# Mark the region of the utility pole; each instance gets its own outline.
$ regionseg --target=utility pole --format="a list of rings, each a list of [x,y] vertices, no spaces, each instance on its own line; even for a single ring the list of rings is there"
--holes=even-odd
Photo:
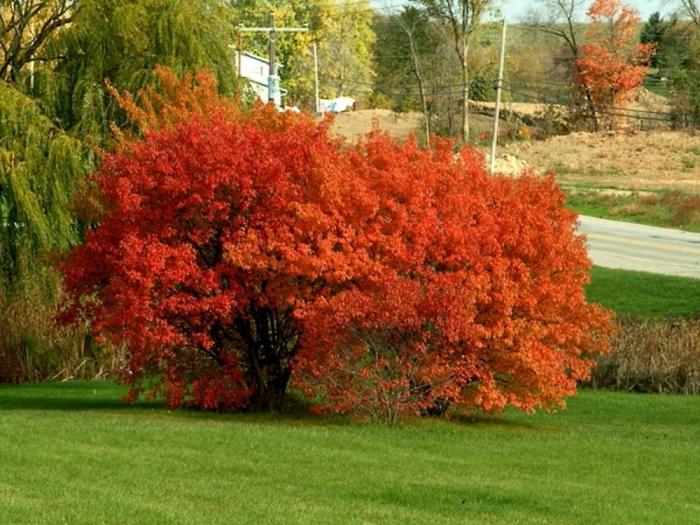
[[[238,50],[237,63],[237,72],[239,79],[242,71],[242,55],[243,51],[242,44],[242,33],[240,29],[243,27],[239,22],[239,30],[237,36],[237,46]]]
[[[495,110],[492,134],[491,153],[489,165],[489,171],[493,175],[495,164],[500,112],[501,98],[503,83],[503,74],[505,57],[506,37],[506,31],[507,25],[505,19],[503,19],[502,26],[501,44],[499,62],[498,78],[496,85],[496,95]]]
[[[315,101],[315,113],[320,114],[319,86],[318,62],[317,47],[317,43],[314,39],[313,46],[314,68],[314,79]]]
[[[273,102],[277,107],[281,106],[281,97],[279,81],[279,77],[277,73],[276,56],[276,40],[279,33],[291,33],[308,32],[308,27],[297,28],[289,27],[276,27],[272,13],[270,13],[270,26],[266,27],[249,27],[239,26],[238,30],[242,33],[247,32],[260,32],[268,34],[269,48],[269,64],[268,87],[268,102]]]

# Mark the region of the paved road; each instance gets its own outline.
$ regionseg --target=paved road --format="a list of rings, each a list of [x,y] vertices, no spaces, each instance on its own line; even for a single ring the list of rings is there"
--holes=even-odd
[[[600,219],[581,215],[579,231],[587,235],[589,255],[594,264],[605,267],[642,271],[700,278],[700,234],[684,232],[678,230]]]

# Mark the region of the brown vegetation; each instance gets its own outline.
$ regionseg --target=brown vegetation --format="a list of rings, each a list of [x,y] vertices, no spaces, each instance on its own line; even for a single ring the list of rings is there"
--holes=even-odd
[[[574,133],[563,136],[556,136],[544,141],[533,141],[510,144],[500,149],[499,156],[509,154],[523,160],[539,172],[556,170],[558,182],[569,184],[590,184],[631,189],[673,189],[685,191],[700,192],[700,134],[676,131],[657,131],[628,134],[613,134]]]
[[[58,300],[33,283],[26,283],[22,289],[0,294],[0,383],[18,383],[85,378],[96,379],[114,377],[120,365],[119,352],[108,351],[93,340],[86,325],[71,328],[58,326],[54,319]]]
[[[596,388],[608,388],[632,391],[645,392],[700,394],[700,319],[686,319],[667,321],[624,318],[618,321],[619,331],[612,341],[612,353],[598,358],[598,365],[592,373],[591,385]]]

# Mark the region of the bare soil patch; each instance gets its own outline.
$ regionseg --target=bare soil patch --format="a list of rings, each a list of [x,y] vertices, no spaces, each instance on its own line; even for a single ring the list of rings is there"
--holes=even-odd
[[[700,134],[671,131],[645,131],[636,133],[619,133],[611,135],[606,133],[574,133],[563,136],[556,136],[544,141],[514,142],[498,148],[497,170],[514,175],[531,165],[538,174],[554,170],[560,183],[602,186],[633,190],[652,190],[665,189],[700,193]],[[419,112],[399,113],[384,109],[369,109],[343,113],[335,116],[332,132],[354,142],[373,129],[380,129],[399,139],[404,139],[412,134],[419,135],[422,128],[422,116]],[[493,118],[477,114],[471,114],[472,135],[490,134]],[[537,111],[536,104],[518,110]]]
[[[524,161],[538,172],[556,171],[558,180],[566,184],[587,184],[632,189],[670,189],[696,192],[700,193],[700,135],[685,132],[663,131],[652,131],[633,134],[603,134],[581,133],[553,137],[545,141],[534,141],[509,144],[499,149],[498,156],[511,155]]]
[[[334,134],[344,137],[353,143],[374,129],[379,129],[387,132],[392,136],[399,139],[404,139],[411,135],[420,135],[423,129],[423,115],[419,112],[397,113],[387,109],[369,109],[345,112],[335,115],[332,129]],[[490,133],[492,128],[492,118],[470,112],[470,119],[471,133],[475,138],[485,133]],[[455,122],[455,126],[459,127],[459,122]],[[457,127],[455,133],[459,132]]]

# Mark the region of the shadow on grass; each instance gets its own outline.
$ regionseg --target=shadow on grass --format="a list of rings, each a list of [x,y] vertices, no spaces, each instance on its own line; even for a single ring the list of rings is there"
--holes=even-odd
[[[58,411],[71,411],[128,410],[162,408],[163,402],[142,402],[130,405],[118,398],[114,399],[98,398],[80,398],[64,396],[36,396],[16,396],[12,397],[0,396],[0,410],[35,410]]]
[[[505,415],[467,414],[453,413],[448,418],[432,417],[405,420],[396,425],[386,425],[380,422],[359,422],[346,415],[316,415],[308,411],[308,401],[291,395],[288,404],[282,412],[245,412],[223,413],[190,408],[168,409],[162,399],[149,401],[141,400],[133,404],[126,403],[122,398],[126,391],[125,387],[109,382],[76,381],[72,382],[19,385],[0,385],[0,411],[16,410],[21,411],[115,412],[138,414],[147,411],[152,415],[159,415],[196,422],[217,423],[235,422],[251,424],[280,424],[288,426],[345,426],[386,427],[399,429],[417,428],[424,424],[437,424],[510,429],[529,431],[541,431],[540,426],[519,418],[515,419]]]

